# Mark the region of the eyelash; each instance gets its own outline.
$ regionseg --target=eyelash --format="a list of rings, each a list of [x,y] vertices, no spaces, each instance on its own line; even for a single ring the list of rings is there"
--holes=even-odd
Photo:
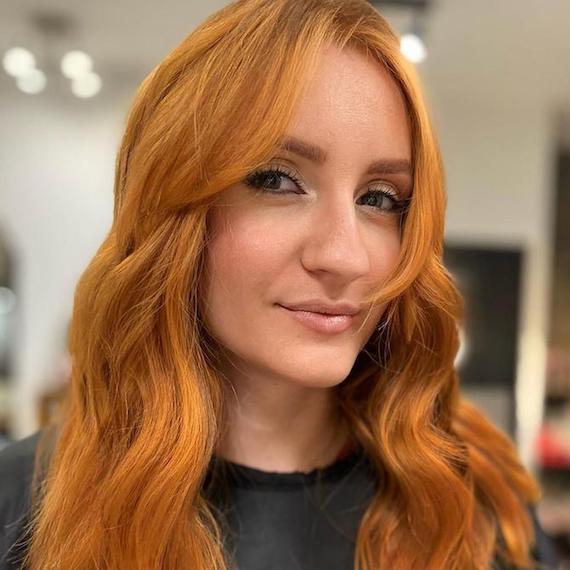
[[[254,171],[245,178],[244,182],[256,191],[264,193],[281,195],[279,194],[297,193],[287,190],[283,191],[275,190],[269,190],[264,183],[267,179],[268,175],[275,175],[289,179],[292,182],[300,189],[305,191],[304,184],[295,173],[285,169],[280,166],[271,166],[273,167],[264,168]],[[409,199],[398,200],[395,195],[389,192],[380,190],[369,190],[364,196],[367,194],[389,199],[392,203],[391,209],[382,208],[375,206],[369,206],[378,211],[384,213],[400,215],[404,213],[409,203]]]

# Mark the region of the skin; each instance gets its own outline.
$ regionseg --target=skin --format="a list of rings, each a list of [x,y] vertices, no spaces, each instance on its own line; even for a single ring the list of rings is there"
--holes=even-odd
[[[324,52],[286,134],[321,147],[327,154],[326,162],[318,164],[289,150],[278,150],[269,166],[280,165],[296,175],[305,185],[302,191],[290,180],[281,176],[275,188],[282,194],[262,193],[243,181],[223,192],[209,219],[211,235],[206,257],[205,325],[223,350],[219,366],[228,381],[228,417],[217,453],[226,459],[261,470],[279,472],[306,471],[331,464],[351,433],[337,410],[331,389],[347,377],[358,355],[379,322],[384,306],[373,307],[371,318],[365,320],[364,295],[391,273],[400,254],[400,216],[361,201],[370,189],[389,189],[403,199],[410,191],[412,182],[410,173],[366,175],[369,165],[380,159],[400,159],[412,161],[409,122],[403,98],[391,75],[379,64],[353,49],[328,48]],[[279,305],[316,298],[330,302],[351,302],[363,307],[349,330],[331,335],[310,330]]]

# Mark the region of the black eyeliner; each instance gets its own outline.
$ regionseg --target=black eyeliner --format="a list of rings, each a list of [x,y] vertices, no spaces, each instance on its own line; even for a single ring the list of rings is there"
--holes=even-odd
[[[302,182],[294,173],[280,166],[270,166],[272,167],[260,168],[255,170],[244,179],[244,183],[253,188],[254,190],[271,194],[283,194],[292,193],[289,191],[284,192],[269,190],[262,183],[265,176],[273,174],[287,178],[305,193],[306,191]],[[411,199],[399,199],[392,193],[379,190],[372,190],[368,189],[367,194],[379,194],[388,198],[392,201],[394,205],[393,209],[388,211],[372,206],[368,206],[379,212],[400,215],[405,212]]]

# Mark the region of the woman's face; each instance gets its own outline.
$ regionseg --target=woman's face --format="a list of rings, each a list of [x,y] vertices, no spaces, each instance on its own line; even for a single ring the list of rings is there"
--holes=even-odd
[[[327,49],[286,133],[282,149],[277,150],[272,160],[245,180],[226,190],[210,214],[211,240],[208,244],[204,317],[209,331],[226,350],[234,366],[228,369],[229,378],[238,374],[243,378],[325,388],[339,384],[348,375],[360,350],[373,332],[385,307],[377,305],[361,330],[367,308],[361,304],[365,295],[388,276],[398,260],[400,248],[400,201],[411,192],[411,147],[408,120],[403,98],[394,80],[383,67],[354,50]],[[319,310],[345,314],[335,317],[318,315]],[[343,303],[360,311],[349,317]],[[289,310],[303,306],[314,311]]]

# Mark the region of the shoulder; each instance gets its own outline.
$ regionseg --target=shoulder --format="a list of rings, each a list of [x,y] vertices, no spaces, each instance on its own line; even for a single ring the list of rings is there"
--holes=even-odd
[[[11,443],[0,450],[0,568],[4,570],[6,562],[5,557],[9,549],[20,535],[25,524],[29,501],[34,468],[35,455],[38,442],[43,432],[39,431],[19,441]]]
[[[19,441],[10,443],[0,451],[0,513],[3,514],[7,505],[15,503],[25,491],[30,483],[33,474],[35,454],[38,442],[42,432],[41,431],[33,434]]]
[[[0,450],[0,476],[3,482],[8,478],[21,475],[31,467],[33,470],[33,463],[38,441],[42,433],[40,430],[33,434],[16,442],[12,442]]]

